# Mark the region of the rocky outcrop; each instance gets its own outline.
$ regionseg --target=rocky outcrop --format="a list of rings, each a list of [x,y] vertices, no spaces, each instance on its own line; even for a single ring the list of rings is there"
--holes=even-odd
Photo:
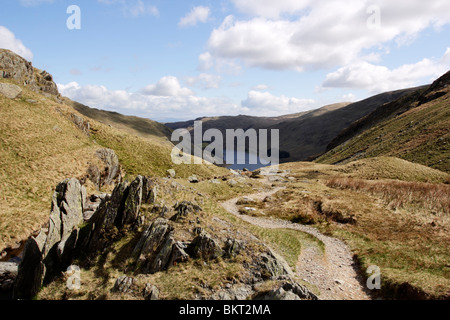
[[[23,254],[23,258],[18,268],[18,275],[15,283],[14,292],[15,299],[30,299],[37,293],[43,283],[51,281],[56,274],[71,263],[78,234],[78,227],[83,221],[83,208],[86,192],[77,179],[68,179],[57,185],[52,200],[52,204],[48,229],[42,230],[37,237],[31,237],[26,243]]]
[[[16,279],[18,271],[18,265],[15,263],[4,262],[0,262],[0,300],[5,299],[11,299],[12,297],[12,293],[15,279]]]
[[[28,87],[35,92],[59,96],[57,86],[53,80],[53,78],[48,72],[35,69],[30,62],[9,50],[4,49],[0,49],[0,77],[6,79],[12,79],[20,85],[23,85]]]
[[[317,296],[305,287],[297,283],[291,279],[289,279],[280,282],[272,289],[270,291],[257,294],[254,300],[318,300]]]
[[[136,281],[134,278],[123,275],[117,279],[114,286],[113,291],[123,293],[132,293],[136,288]]]
[[[149,283],[147,283],[143,291],[143,296],[145,300],[159,300],[159,290],[156,286],[152,285]]]
[[[217,241],[212,238],[209,234],[204,231],[202,231],[192,242],[189,247],[189,252],[196,258],[200,258],[207,261],[210,260],[215,259],[223,255],[224,253]]]
[[[189,213],[196,213],[201,212],[202,208],[188,201],[184,201],[180,203],[177,203],[174,207],[176,214],[169,219],[172,221],[178,222],[181,221],[187,217]]]
[[[22,94],[22,90],[19,86],[12,84],[0,83],[0,94],[1,94],[10,99],[14,99],[19,98]]]
[[[84,179],[88,179],[92,181],[99,191],[103,186],[114,185],[121,182],[121,170],[119,160],[114,150],[104,148],[96,151],[96,156],[104,163],[104,167],[100,168],[92,163],[89,167],[87,173]]]
[[[69,118],[76,126],[88,136],[90,136],[90,122],[86,120],[85,120],[80,116],[76,114],[72,113]]]

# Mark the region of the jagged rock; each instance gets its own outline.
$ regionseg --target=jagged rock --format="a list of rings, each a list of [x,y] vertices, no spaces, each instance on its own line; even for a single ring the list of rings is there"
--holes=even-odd
[[[42,232],[36,237],[31,237],[26,243],[23,254],[23,258],[18,268],[18,272],[14,286],[13,295],[13,299],[32,299],[38,292],[42,285],[45,272],[45,266],[42,260],[42,252],[46,238],[45,234]]]
[[[232,179],[231,178],[228,182],[229,185],[233,187],[237,185],[238,183],[236,180]]]
[[[213,300],[247,300],[248,296],[249,298],[253,292],[252,287],[249,285],[237,284],[239,285],[230,286],[230,288],[220,290],[212,295],[211,298]]]
[[[162,205],[154,205],[151,211],[151,213],[157,213],[160,217],[165,218],[166,218],[167,213],[169,212],[169,208],[165,205],[161,206]]]
[[[135,279],[134,278],[123,275],[124,276],[120,276],[116,281],[114,286],[113,291],[124,293],[129,293],[133,292],[135,281]]]
[[[262,277],[266,280],[271,278],[280,276],[285,275],[293,276],[293,272],[284,260],[283,260],[271,250],[267,251],[267,252],[260,255],[258,260],[258,264],[262,271]]]
[[[199,181],[198,177],[195,175],[193,175],[189,177],[188,180],[190,183],[198,183]]]
[[[8,294],[7,295],[7,297],[10,298],[12,297],[12,292],[14,284],[14,282],[17,276],[18,270],[18,266],[16,263],[4,262],[0,262],[0,299],[2,299],[2,295]]]
[[[56,253],[58,258],[59,265],[59,269],[63,270],[70,266],[72,262],[74,255],[74,251],[76,246],[78,235],[78,229],[74,229],[71,234],[63,238],[58,244],[56,249]]]
[[[310,291],[305,287],[293,281],[289,281],[283,284],[283,289],[287,291],[291,291],[295,294],[302,299],[313,300],[318,300],[318,297]]]
[[[90,123],[89,121],[85,121],[82,117],[76,114],[72,113],[70,116],[70,120],[82,131],[88,136],[90,136]]]
[[[133,251],[132,255],[138,262],[138,269],[139,267],[143,273],[154,273],[165,268],[170,257],[165,257],[170,254],[168,247],[173,245],[172,234],[172,229],[169,224],[168,220],[162,218],[158,218],[145,230]],[[161,251],[164,251],[164,256],[160,255]],[[162,264],[165,260],[165,265]]]
[[[72,232],[76,228],[84,221],[83,214],[83,208],[85,192],[77,179],[66,179],[57,186],[52,199],[52,205],[49,224],[49,229],[44,248],[43,255],[47,256],[50,250],[62,239],[68,237]]]
[[[244,247],[244,246],[243,242],[235,239],[227,239],[224,250],[226,255],[230,258],[236,257],[241,251]]]
[[[124,208],[120,224],[121,226],[126,225],[133,224],[137,221],[142,201],[143,177],[139,176],[129,185],[128,195],[126,199],[124,204]]]
[[[165,172],[167,172],[169,178],[175,178],[176,174],[175,170],[173,169],[169,169]]]
[[[157,287],[148,283],[147,283],[143,291],[143,296],[145,299],[146,300],[159,300],[159,291]]]
[[[101,159],[104,163],[106,167],[101,174],[99,185],[100,187],[106,185],[112,185],[116,182],[120,182],[120,165],[119,160],[114,150],[103,148],[105,149],[100,149],[96,151],[97,157]]]
[[[154,204],[156,202],[158,193],[158,187],[157,182],[147,177],[144,177],[143,180],[142,199],[142,203],[150,204]]]
[[[19,86],[12,84],[0,83],[0,94],[1,94],[10,99],[15,99],[21,96],[22,92],[22,90]]]
[[[175,205],[174,207],[176,214],[169,219],[172,221],[178,221],[183,219],[187,217],[189,213],[195,212],[196,213],[201,212],[202,208],[188,201],[184,201],[180,203]]]
[[[195,238],[192,242],[189,247],[189,251],[191,252],[194,257],[203,259],[204,260],[211,260],[219,257],[223,255],[223,252],[218,243],[207,233],[203,231],[202,233]]]
[[[169,261],[168,266],[173,266],[179,263],[185,262],[189,260],[189,255],[184,251],[187,249],[187,245],[186,245],[181,242],[176,242],[172,247],[172,251],[170,260]]]
[[[98,209],[90,220],[94,227],[90,241],[85,250],[90,254],[100,251],[103,251],[107,246],[111,240],[109,237],[109,233],[117,226],[121,224],[125,202],[128,196],[129,188],[129,184],[125,180],[125,182],[118,184],[113,191],[109,200],[103,200]]]
[[[22,85],[28,86],[32,91],[39,92],[59,96],[57,85],[55,84],[51,75],[45,71],[41,71],[37,69],[33,68],[32,64],[23,58],[11,51],[6,49],[0,49],[0,75],[2,78],[11,79]]]
[[[300,297],[291,291],[285,291],[282,286],[280,288],[272,290],[267,293],[263,296],[258,297],[257,300],[301,300]]]

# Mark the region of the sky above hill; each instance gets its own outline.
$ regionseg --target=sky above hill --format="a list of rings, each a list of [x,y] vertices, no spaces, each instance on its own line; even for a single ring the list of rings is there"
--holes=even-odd
[[[274,116],[310,110],[328,104],[345,101],[356,101],[382,92],[430,83],[450,69],[450,1],[446,0],[227,0],[191,1],[187,0],[2,0],[0,15],[0,48],[7,48],[32,61],[34,66],[50,72],[63,95],[92,107],[164,121],[184,120],[207,116],[247,114],[261,116]]]

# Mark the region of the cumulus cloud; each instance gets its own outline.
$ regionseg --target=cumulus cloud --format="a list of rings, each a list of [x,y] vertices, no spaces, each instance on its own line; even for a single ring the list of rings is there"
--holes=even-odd
[[[233,102],[226,98],[214,98],[198,97],[193,95],[173,96],[166,96],[145,94],[141,91],[137,92],[130,92],[123,90],[109,90],[105,86],[91,85],[81,86],[76,82],[72,82],[67,84],[58,84],[58,88],[61,94],[71,99],[95,108],[119,112],[125,114],[131,114],[159,121],[174,120],[174,119],[185,120],[203,116],[230,115],[249,112],[249,109]]]
[[[187,15],[180,19],[178,26],[183,27],[187,27],[194,26],[199,22],[203,23],[207,22],[208,18],[210,14],[210,10],[208,7],[202,6],[197,6],[192,9]]]
[[[421,81],[428,83],[445,73],[450,69],[450,48],[448,48],[442,58],[437,60],[425,59],[413,64],[406,64],[392,70],[384,66],[376,65],[363,61],[355,63],[339,68],[338,70],[327,75],[322,87],[325,88],[341,88],[366,89],[373,93],[377,93],[419,85]]]
[[[315,101],[311,99],[300,99],[292,97],[280,96],[275,96],[268,92],[253,91],[253,90],[248,93],[247,99],[242,102],[242,105],[252,110],[257,111],[259,116],[279,116],[279,115],[295,113],[312,109],[317,106]]]
[[[162,78],[155,84],[149,85],[144,88],[141,92],[145,95],[164,96],[186,96],[193,95],[193,93],[190,89],[186,88],[182,88],[177,78],[173,76],[167,76]]]
[[[17,39],[15,35],[10,30],[3,26],[0,26],[0,48],[7,49],[8,49],[28,60],[32,60],[33,58],[33,54],[30,49],[29,49],[23,44],[21,40]]]
[[[420,0],[411,0],[406,4],[400,1],[378,0],[377,4],[381,17],[379,26],[374,28],[367,24],[372,21],[373,12],[367,9],[373,5],[373,0],[341,0],[329,1],[325,0],[307,1],[260,1],[254,0],[245,2],[236,0],[234,5],[252,15],[248,20],[238,19],[231,15],[225,18],[222,24],[213,30],[208,41],[208,51],[212,56],[227,59],[238,59],[248,65],[270,69],[302,71],[306,69],[320,69],[346,65],[353,61],[363,59],[367,51],[371,51],[368,57],[373,61],[380,54],[384,53],[392,40],[401,45],[412,39],[422,31],[430,27],[438,28],[450,22],[450,2],[446,0],[434,0],[432,3]],[[293,10],[294,14],[287,16],[281,14]]]

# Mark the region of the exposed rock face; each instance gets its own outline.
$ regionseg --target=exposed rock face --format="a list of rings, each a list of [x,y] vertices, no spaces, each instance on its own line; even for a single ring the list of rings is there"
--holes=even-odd
[[[15,99],[21,96],[22,92],[22,90],[19,86],[12,84],[10,84],[0,83],[0,94],[1,94],[10,99]]]
[[[18,270],[18,266],[16,263],[0,262],[0,300],[3,299],[11,299],[12,297],[12,293],[14,282],[17,276]]]
[[[189,213],[193,213],[193,212],[197,213],[201,211],[203,209],[202,208],[196,205],[195,205],[188,201],[184,201],[174,206],[176,207],[174,207],[176,214],[170,218],[171,221],[179,221],[187,217]]]
[[[262,275],[263,279],[267,279],[280,276],[285,275],[293,276],[293,273],[289,266],[285,264],[283,260],[278,258],[276,254],[270,250],[268,252],[260,255],[258,263],[262,271]]]
[[[88,121],[86,121],[81,117],[73,113],[70,116],[71,121],[82,131],[88,136],[90,135],[90,122]]]
[[[36,92],[44,93],[58,96],[59,94],[56,84],[55,84],[51,75],[45,71],[41,71],[33,68],[32,64],[23,58],[9,50],[4,49],[0,49],[0,77],[2,78],[15,80],[18,84],[27,86],[32,90]]]
[[[120,276],[116,281],[114,286],[113,291],[124,293],[129,293],[133,292],[135,281],[135,279],[130,277],[124,276]]]
[[[78,227],[83,221],[83,205],[85,201],[84,197],[86,193],[78,180],[74,179],[68,179],[57,185],[52,201],[52,207],[50,215],[49,227],[46,234],[42,229],[37,237],[31,237],[27,242],[24,249],[23,258],[19,266],[14,291],[14,297],[17,299],[30,299],[37,293],[43,283],[51,280],[54,275],[65,267],[70,264],[77,239],[78,233]]]
[[[147,283],[144,289],[143,294],[144,298],[147,300],[159,300],[159,291],[157,287],[148,283]]]
[[[139,214],[140,206],[141,208],[143,189],[143,182],[144,178],[142,176],[138,176],[131,184],[129,188],[127,200],[126,198],[124,205],[124,209],[121,220],[121,225],[131,224],[137,221]]]
[[[202,231],[193,241],[190,245],[189,250],[195,258],[201,258],[204,260],[211,260],[219,257],[223,255],[223,251],[220,246],[209,234],[204,231]]]
[[[18,274],[15,282],[13,296],[14,299],[31,299],[36,295],[41,288],[45,271],[45,266],[42,260],[43,260],[42,252],[45,241],[45,234],[41,232],[36,238],[32,237],[26,243],[23,254],[23,258],[18,268]]]
[[[268,292],[260,294],[253,299],[257,300],[318,300],[318,297],[303,286],[300,285],[291,279],[280,282],[274,289],[273,289]]]
[[[93,164],[88,168],[87,177],[96,185],[98,189],[106,185],[113,185],[121,182],[121,172],[119,160],[114,150],[104,148],[96,151],[96,156],[104,162],[104,168],[99,168]]]

